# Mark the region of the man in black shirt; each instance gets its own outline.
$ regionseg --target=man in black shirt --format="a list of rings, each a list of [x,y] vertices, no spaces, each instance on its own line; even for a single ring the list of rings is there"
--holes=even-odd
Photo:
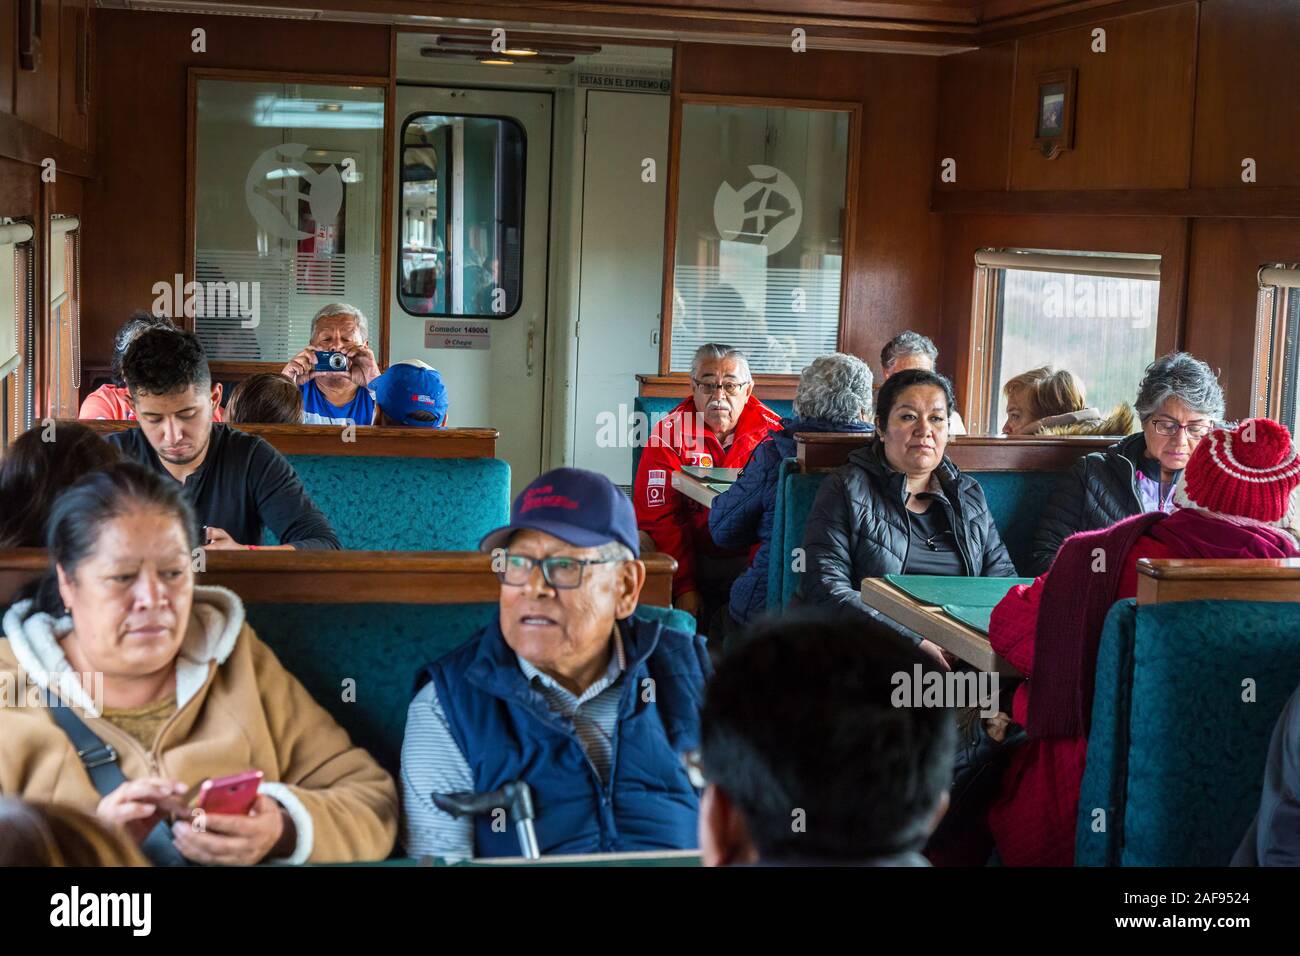
[[[281,549],[339,549],[341,545],[323,514],[314,506],[289,462],[264,440],[212,420],[221,396],[221,385],[213,382],[201,344],[193,334],[179,330],[156,329],[143,332],[129,348],[123,363],[123,373],[139,427],[109,437],[127,456],[180,482],[200,521],[207,526],[205,547],[217,549],[259,548],[264,526],[279,536]]]

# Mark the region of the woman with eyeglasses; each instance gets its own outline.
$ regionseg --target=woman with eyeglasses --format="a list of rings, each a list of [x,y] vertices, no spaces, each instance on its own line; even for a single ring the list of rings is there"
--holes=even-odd
[[[1088,453],[1063,477],[1043,511],[1035,535],[1028,574],[1039,575],[1047,570],[1064,541],[1074,533],[1104,528],[1126,518],[1151,511],[1173,512],[1174,494],[1190,456],[1200,440],[1224,417],[1224,394],[1210,367],[1184,351],[1164,355],[1148,366],[1134,405],[1143,429],[1101,452]]]

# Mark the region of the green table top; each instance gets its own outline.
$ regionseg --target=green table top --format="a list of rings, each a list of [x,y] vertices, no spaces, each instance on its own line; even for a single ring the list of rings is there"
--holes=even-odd
[[[956,607],[990,609],[1002,600],[1011,587],[1020,584],[1032,584],[1034,578],[971,577],[923,575],[885,575],[885,581],[925,605],[945,607],[949,605]]]
[[[992,608],[967,606],[946,604],[941,607],[944,613],[964,624],[986,635],[989,631]]]

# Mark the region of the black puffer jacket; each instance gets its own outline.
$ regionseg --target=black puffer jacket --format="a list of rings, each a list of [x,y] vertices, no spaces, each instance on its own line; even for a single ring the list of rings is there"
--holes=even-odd
[[[1106,450],[1085,455],[1060,479],[1040,517],[1031,550],[1031,563],[1026,573],[1037,576],[1046,571],[1066,538],[1078,532],[1105,528],[1123,519],[1144,512],[1136,478],[1146,449],[1144,433],[1139,432],[1129,436]]]
[[[879,441],[850,454],[848,462],[822,483],[806,525],[803,543],[807,564],[797,595],[797,603],[847,609],[875,616],[860,600],[861,579],[904,572],[910,540],[906,507],[906,475],[887,467]],[[983,491],[974,479],[962,473],[945,457],[936,472],[943,495],[937,503],[945,509],[968,575],[1008,577],[1017,573],[994,524]]]

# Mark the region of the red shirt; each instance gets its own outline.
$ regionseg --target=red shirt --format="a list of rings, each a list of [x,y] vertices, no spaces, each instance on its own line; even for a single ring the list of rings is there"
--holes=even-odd
[[[708,509],[677,492],[671,485],[671,473],[685,465],[708,467],[743,468],[754,450],[772,430],[780,428],[780,417],[751,395],[741,413],[729,447],[725,449],[697,411],[693,397],[688,397],[656,425],[640,458],[633,488],[633,500],[639,528],[651,537],[657,549],[673,556],[678,564],[673,585],[673,597],[696,590],[694,575],[696,552],[717,553],[708,531]]]
[[[135,420],[135,416],[128,402],[129,390],[109,383],[102,386],[86,397],[81,406],[78,417],[82,419]],[[214,408],[213,420],[217,422],[223,421],[221,406]]]

